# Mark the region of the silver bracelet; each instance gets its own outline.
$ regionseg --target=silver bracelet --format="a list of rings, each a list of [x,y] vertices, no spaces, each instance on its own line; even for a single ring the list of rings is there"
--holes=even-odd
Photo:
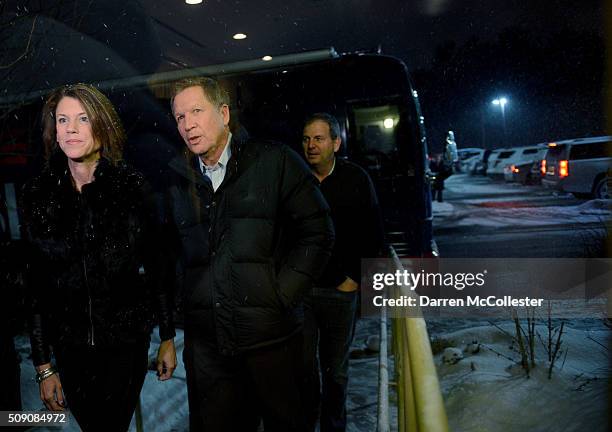
[[[39,384],[44,380],[57,373],[57,372],[52,366],[41,371],[36,374],[35,379],[36,383]]]

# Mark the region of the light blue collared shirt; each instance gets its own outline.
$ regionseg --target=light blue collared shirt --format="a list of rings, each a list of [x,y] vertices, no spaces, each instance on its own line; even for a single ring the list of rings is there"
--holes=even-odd
[[[198,156],[198,159],[202,173],[207,176],[211,180],[214,192],[216,191],[223,181],[226,173],[227,164],[231,156],[231,148],[230,143],[232,135],[230,132],[224,149],[217,163],[212,166],[208,166],[204,164],[202,160]]]

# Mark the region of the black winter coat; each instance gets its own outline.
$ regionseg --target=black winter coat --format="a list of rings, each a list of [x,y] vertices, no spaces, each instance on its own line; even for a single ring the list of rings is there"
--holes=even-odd
[[[27,275],[31,310],[31,339],[34,365],[49,362],[49,345],[72,345],[85,344],[107,346],[148,340],[153,323],[154,309],[157,309],[161,337],[163,341],[174,336],[170,302],[161,283],[164,264],[157,239],[159,232],[152,196],[142,176],[124,165],[114,165],[104,158],[100,160],[94,174],[95,180],[83,186],[80,194],[74,188],[65,155],[58,153],[52,157],[49,165],[42,174],[24,187],[22,198],[22,234],[29,247],[29,258]],[[144,278],[138,273],[142,265],[146,271]]]
[[[327,205],[312,174],[297,153],[285,146],[269,142],[242,141],[234,136],[230,144],[232,152],[223,181],[216,192],[204,181],[196,157],[179,157],[170,164],[176,175],[168,190],[167,204],[180,240],[183,276],[186,333],[195,333],[216,343],[221,354],[230,355],[287,339],[301,328],[301,297],[325,268],[333,243],[333,226]]]
[[[366,171],[357,165],[344,159],[336,158],[334,170],[321,182],[321,190],[331,209],[331,213],[335,228],[336,239],[330,260],[322,276],[316,282],[317,287],[336,289],[348,276],[359,284],[361,280],[361,259],[366,258],[375,258],[381,256],[385,248],[384,243],[384,233],[382,217],[373,183]]]

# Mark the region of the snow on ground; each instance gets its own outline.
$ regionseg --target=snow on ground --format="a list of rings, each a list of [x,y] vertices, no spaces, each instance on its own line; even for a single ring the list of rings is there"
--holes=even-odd
[[[538,203],[551,196],[551,191],[543,191],[532,186],[495,182],[485,178],[479,179],[469,178],[464,175],[454,175],[447,180],[446,188],[450,194],[461,195],[465,197],[458,203],[432,202],[435,228],[441,228],[463,226],[480,226],[492,228],[542,226],[548,226],[577,223],[582,224],[597,224],[612,221],[612,200],[593,200],[574,205],[538,206]],[[562,194],[556,198],[572,197],[568,194]]]
[[[612,220],[612,211],[605,208],[598,208],[598,203],[590,201],[582,205],[570,206],[526,207],[513,207],[509,208],[499,207],[477,206],[442,203],[433,203],[434,224],[436,227],[459,226],[479,226],[500,228],[514,226],[520,226],[524,227],[533,226],[559,225],[563,224],[576,223],[584,224],[589,223],[604,223]],[[607,206],[612,200],[596,200],[605,201]]]
[[[533,189],[516,183],[510,183],[494,182],[487,177],[480,177],[470,176],[466,174],[454,174],[445,181],[445,191],[451,191],[453,193],[476,197],[493,195],[507,195],[508,193],[517,194],[523,194],[528,195],[533,193]]]
[[[556,362],[551,381],[547,376],[547,355],[543,345],[538,341],[536,347],[536,367],[527,378],[523,369],[506,357],[519,361],[520,357],[516,349],[511,349],[514,324],[500,325],[508,334],[491,325],[472,327],[439,335],[462,350],[475,339],[481,344],[480,351],[474,355],[464,351],[464,358],[455,365],[444,364],[440,353],[435,358],[451,430],[457,432],[494,431],[498,432],[525,431],[557,432],[588,431],[592,432],[607,431],[607,388],[610,375],[609,358],[610,331],[602,326],[589,330],[566,327],[562,339],[563,356]],[[536,330],[545,341],[548,330],[543,326],[536,326]]]

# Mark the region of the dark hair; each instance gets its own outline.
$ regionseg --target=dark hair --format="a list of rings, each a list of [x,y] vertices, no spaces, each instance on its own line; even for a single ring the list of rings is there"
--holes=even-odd
[[[304,123],[304,127],[305,127],[316,121],[322,121],[328,124],[330,133],[330,137],[334,140],[341,136],[340,126],[336,118],[328,113],[321,112],[319,113],[314,113],[307,117]]]
[[[217,80],[207,77],[189,77],[175,82],[172,87],[170,104],[172,112],[174,113],[174,100],[177,94],[190,87],[199,87],[203,89],[205,95],[212,105],[219,107],[230,104],[230,100],[228,92],[219,84]]]
[[[48,96],[42,112],[43,139],[47,160],[58,147],[56,136],[56,112],[59,102],[66,97],[70,97],[79,101],[83,106],[91,124],[93,138],[99,142],[101,155],[115,163],[122,159],[122,152],[126,137],[124,129],[120,119],[112,104],[107,97],[92,85],[80,83],[60,87],[52,91]]]

